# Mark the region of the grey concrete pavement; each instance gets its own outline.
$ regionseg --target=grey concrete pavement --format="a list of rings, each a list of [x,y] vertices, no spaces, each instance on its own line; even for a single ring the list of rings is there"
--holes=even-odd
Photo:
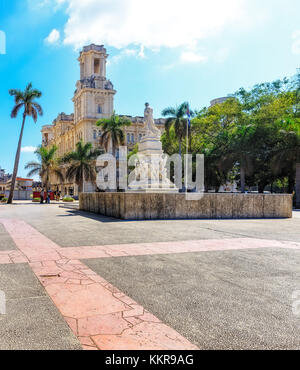
[[[0,290],[4,292],[6,296],[6,315],[0,315],[0,350],[18,349],[25,350],[37,350],[81,349],[79,342],[70,329],[40,284],[27,264],[19,264],[15,265],[0,265]]]
[[[0,226],[0,251],[15,250],[16,248],[16,246],[12,239],[9,235],[1,223]]]
[[[60,208],[55,204],[50,205],[29,204],[23,205],[2,206],[0,210],[0,218],[4,216],[10,218],[22,219],[29,223],[42,233],[63,247],[102,245],[151,242],[208,239],[239,238],[249,237],[254,238],[294,241],[300,242],[300,219],[297,212],[294,219],[287,219],[231,220],[179,220],[157,221],[122,221],[93,214]]]
[[[300,349],[300,317],[292,314],[292,295],[295,290],[300,290],[300,250],[262,249],[255,250],[191,253],[174,255],[112,258],[110,259],[86,260],[85,263],[96,272],[158,317],[202,349]]]
[[[292,293],[300,288],[300,250],[271,248],[228,251],[218,251],[165,255],[109,258],[84,261],[87,265],[115,286],[142,305],[152,313],[203,349],[300,349],[300,318],[292,314]],[[22,219],[62,247],[83,246],[207,239],[257,238],[300,242],[300,219],[298,211],[293,219],[271,220],[219,220],[121,221],[96,215],[61,208],[57,205],[19,204],[10,206],[0,206],[0,218]],[[7,265],[0,265],[0,290],[5,291],[7,298],[7,315],[0,317],[0,349],[77,349],[81,346],[27,264]],[[15,249],[15,244],[0,224],[0,250]]]

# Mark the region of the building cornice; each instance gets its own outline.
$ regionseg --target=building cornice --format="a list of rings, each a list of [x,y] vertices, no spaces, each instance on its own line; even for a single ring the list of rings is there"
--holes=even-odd
[[[82,94],[86,92],[90,92],[96,95],[97,94],[101,93],[103,95],[114,95],[118,92],[115,90],[98,89],[92,88],[83,88],[81,89],[75,93],[73,98],[72,99],[73,103],[75,100],[75,99],[79,98]]]

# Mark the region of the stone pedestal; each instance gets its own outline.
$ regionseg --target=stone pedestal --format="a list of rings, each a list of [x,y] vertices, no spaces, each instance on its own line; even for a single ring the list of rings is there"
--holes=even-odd
[[[164,194],[160,193],[156,194],[138,193],[80,193],[80,210],[97,213],[105,216],[128,220],[155,220],[159,219],[163,220],[172,219],[242,219],[265,218],[292,218],[292,195],[276,194],[204,194],[199,198],[195,193],[195,200],[187,199],[186,194],[174,193]]]

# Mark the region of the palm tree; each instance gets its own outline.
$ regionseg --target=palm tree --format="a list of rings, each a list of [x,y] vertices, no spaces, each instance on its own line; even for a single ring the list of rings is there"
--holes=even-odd
[[[14,166],[9,197],[7,203],[11,204],[13,200],[13,196],[18,169],[20,157],[22,141],[24,129],[25,121],[27,116],[31,116],[36,124],[38,115],[43,115],[43,111],[41,106],[33,100],[41,97],[42,93],[38,90],[32,88],[32,84],[30,82],[24,91],[13,89],[9,90],[9,94],[14,97],[15,105],[11,113],[11,118],[16,118],[20,109],[24,108],[23,116],[23,120],[16,154]]]
[[[83,185],[84,181],[89,181],[95,183],[97,175],[95,161],[100,154],[102,153],[102,149],[93,149],[92,143],[88,142],[85,144],[81,141],[76,144],[76,150],[72,152],[68,153],[61,159],[61,163],[69,164],[66,173],[66,178],[70,181],[74,181],[78,185],[78,189],[79,193],[83,191]]]
[[[124,144],[125,138],[124,133],[122,129],[126,126],[128,127],[132,124],[130,120],[124,117],[121,117],[115,114],[115,111],[110,118],[106,119],[102,119],[98,120],[96,124],[102,128],[103,132],[100,141],[100,145],[104,146],[105,150],[108,151],[109,146],[110,142],[112,146],[113,156],[115,156],[115,151],[118,146]]]
[[[169,135],[170,129],[172,127],[174,127],[176,139],[178,140],[179,146],[179,153],[181,157],[182,148],[181,150],[182,142],[182,140],[186,137],[187,131],[187,118],[186,118],[189,105],[186,101],[180,105],[181,106],[175,108],[171,107],[166,108],[162,112],[163,117],[167,117],[165,125],[167,135]]]
[[[55,175],[62,183],[64,178],[58,161],[55,157],[56,152],[57,148],[55,145],[48,149],[42,146],[38,148],[35,153],[40,161],[31,161],[26,164],[25,169],[29,169],[28,176],[30,177],[34,175],[39,175],[42,181],[43,185],[46,189],[48,191],[51,175]]]

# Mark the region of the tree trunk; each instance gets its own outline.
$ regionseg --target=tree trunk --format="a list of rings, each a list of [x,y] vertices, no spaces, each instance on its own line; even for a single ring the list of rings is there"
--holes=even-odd
[[[240,176],[241,188],[241,192],[244,193],[245,193],[245,168],[243,164],[241,164],[240,171]]]
[[[295,186],[295,174],[290,174],[288,178],[288,193],[291,194],[294,192]]]
[[[299,209],[300,209],[300,162],[296,164],[296,208]]]
[[[179,153],[180,157],[182,153],[181,145],[182,146],[181,140],[179,140]]]
[[[258,186],[258,192],[261,194],[265,193],[264,192],[264,190],[266,185],[263,181],[263,183],[259,183]]]
[[[23,120],[20,135],[19,139],[18,146],[15,159],[14,167],[11,184],[10,192],[7,204],[12,204],[14,191],[15,187],[16,180],[19,164],[21,150],[22,140],[26,116],[25,110],[23,114]]]
[[[78,185],[78,192],[79,194],[83,192],[83,188],[84,180],[83,178]]]

